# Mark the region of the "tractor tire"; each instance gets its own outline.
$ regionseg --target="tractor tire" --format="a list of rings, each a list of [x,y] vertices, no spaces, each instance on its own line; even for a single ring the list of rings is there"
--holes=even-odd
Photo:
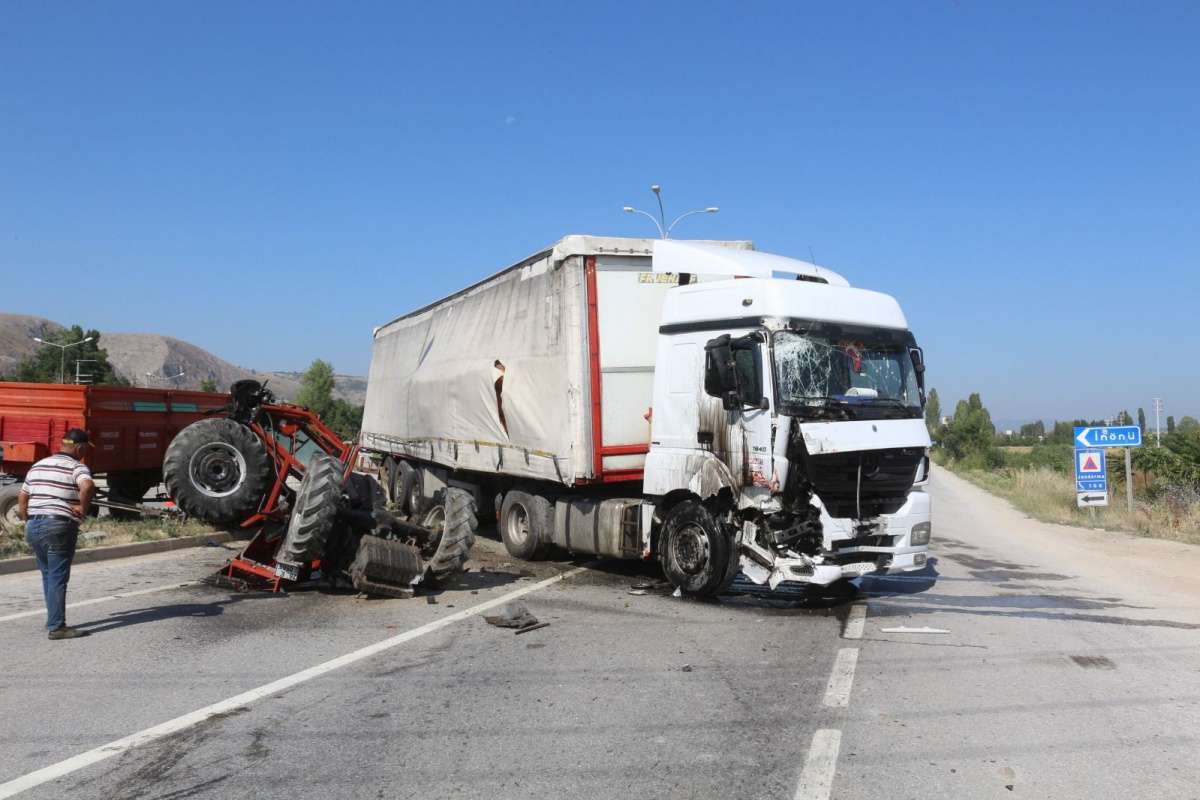
[[[463,570],[474,542],[478,523],[475,511],[475,502],[471,493],[457,487],[448,487],[437,492],[431,504],[421,517],[421,526],[431,531],[431,536],[421,545],[421,554],[427,563],[425,580],[434,583],[443,582],[455,574]]]
[[[546,497],[521,491],[509,491],[504,495],[499,518],[499,526],[503,542],[509,554],[523,560],[536,560],[543,554],[552,537],[554,506]]]
[[[174,437],[167,449],[163,465],[163,477],[168,494],[184,513],[215,524],[238,523],[258,510],[273,481],[273,464],[262,441],[247,427],[229,419],[217,418],[197,421],[186,427]]]
[[[739,561],[732,536],[728,534],[710,512],[699,501],[689,500],[673,506],[668,513],[659,545],[662,568],[668,580],[684,594],[701,597],[716,596],[728,588],[738,573]]]
[[[307,467],[302,481],[296,493],[295,500],[284,538],[276,554],[276,560],[293,564],[302,564],[321,559],[325,553],[327,540],[335,522],[342,494],[343,465],[336,459],[321,452],[313,455]]]
[[[15,482],[7,485],[0,485],[0,533],[12,535],[21,535],[24,529],[24,522],[17,516],[18,506],[18,497],[22,483]]]

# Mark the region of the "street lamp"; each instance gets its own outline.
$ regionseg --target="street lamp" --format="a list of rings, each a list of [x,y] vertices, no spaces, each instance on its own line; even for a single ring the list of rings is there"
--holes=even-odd
[[[80,341],[65,345],[52,342],[46,341],[38,337],[32,337],[34,341],[44,345],[51,345],[60,348],[61,352],[60,365],[60,384],[65,382],[65,355],[66,349],[92,341],[94,337],[87,337]]]
[[[630,206],[623,207],[623,212],[641,214],[651,219],[658,230],[662,239],[669,239],[673,228],[683,219],[694,214],[709,213],[717,213],[720,208],[713,206],[689,211],[679,216],[668,226],[665,219],[665,212],[661,197],[661,187],[656,184],[650,187],[657,199],[660,211],[659,217],[655,218],[652,214]]]

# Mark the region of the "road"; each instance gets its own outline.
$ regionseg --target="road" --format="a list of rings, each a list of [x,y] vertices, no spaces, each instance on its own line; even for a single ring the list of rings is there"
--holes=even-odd
[[[0,578],[0,797],[59,798],[627,798],[631,797],[848,798],[1200,798],[1200,547],[1038,524],[950,474],[937,470],[929,488],[935,501],[934,558],[923,573],[864,578],[857,598],[729,597],[709,604],[674,598],[657,589],[631,595],[632,586],[658,577],[647,565],[612,562],[512,562],[494,540],[480,539],[469,574],[433,599],[367,600],[309,590],[274,596],[232,593],[192,582],[218,567],[229,552],[208,548],[79,566],[71,589],[69,619],[94,631],[87,639],[51,643],[44,638],[36,574]],[[514,596],[550,626],[520,635],[485,623],[477,610]]]

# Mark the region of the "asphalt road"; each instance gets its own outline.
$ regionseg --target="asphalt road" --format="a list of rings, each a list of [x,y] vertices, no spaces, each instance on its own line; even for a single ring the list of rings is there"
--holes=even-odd
[[[1200,797],[1200,548],[1039,524],[940,471],[933,478],[935,559],[923,573],[864,579],[858,598],[732,597],[708,604],[673,598],[663,590],[631,595],[631,586],[658,577],[650,566],[615,562],[512,562],[497,542],[481,539],[469,573],[434,599],[366,600],[308,590],[280,596],[237,594],[194,583],[229,556],[219,547],[78,566],[70,594],[69,621],[94,631],[87,639],[51,643],[44,638],[36,574],[0,578],[0,797],[77,798],[737,797],[741,798]],[[520,635],[488,624],[472,610],[520,592],[519,601],[550,626]]]

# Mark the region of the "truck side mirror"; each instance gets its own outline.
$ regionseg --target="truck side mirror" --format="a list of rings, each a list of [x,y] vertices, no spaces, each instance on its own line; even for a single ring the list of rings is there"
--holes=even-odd
[[[735,361],[729,335],[725,334],[706,343],[705,392],[711,396],[721,398],[724,406],[728,409],[728,396],[732,393],[735,397],[739,396]]]

